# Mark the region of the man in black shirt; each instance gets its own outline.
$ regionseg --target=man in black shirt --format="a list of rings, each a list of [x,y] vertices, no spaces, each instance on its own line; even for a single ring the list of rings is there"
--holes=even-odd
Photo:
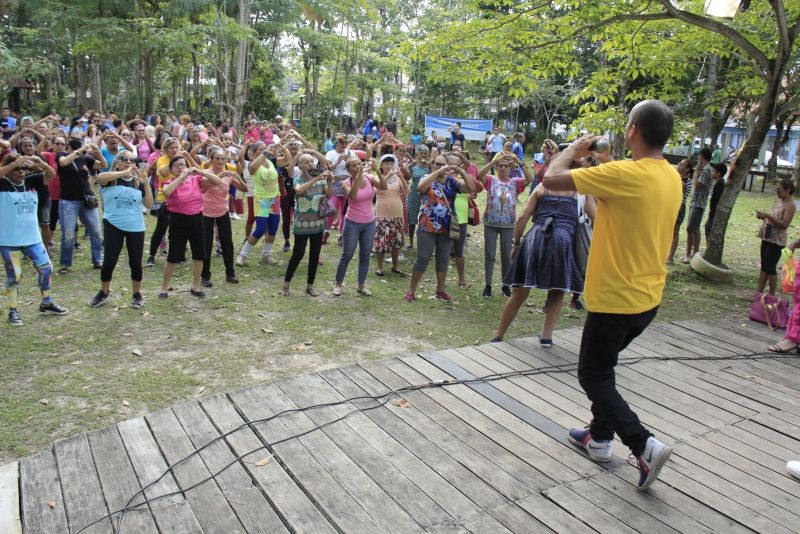
[[[60,315],[65,315],[69,311],[54,303],[49,293],[51,280],[52,266],[40,234],[37,216],[38,200],[37,189],[43,188],[55,174],[54,170],[44,161],[35,156],[22,156],[12,154],[5,157],[0,168],[0,252],[7,275],[5,290],[9,309],[8,320],[12,326],[21,326],[23,322],[18,311],[18,286],[21,279],[21,260],[23,255],[30,259],[38,273],[38,284],[43,298],[39,308],[42,313]]]
[[[707,243],[713,223],[715,212],[719,201],[724,189],[725,182],[724,178],[728,169],[724,163],[711,163],[711,176],[714,181],[714,185],[711,192],[708,217],[704,229],[706,240]]]
[[[83,222],[90,236],[91,246],[92,262],[95,269],[101,269],[102,244],[99,217],[96,200],[90,186],[89,177],[91,172],[95,172],[106,166],[105,159],[97,146],[93,144],[82,145],[81,138],[71,137],[69,141],[69,148],[67,152],[59,152],[56,157],[61,187],[59,206],[59,216],[61,220],[62,231],[59,274],[68,274],[73,263],[74,233],[78,217]]]

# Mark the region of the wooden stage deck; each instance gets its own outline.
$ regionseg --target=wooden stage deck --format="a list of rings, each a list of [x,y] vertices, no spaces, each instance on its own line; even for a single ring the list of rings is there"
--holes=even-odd
[[[384,404],[363,399],[296,413],[247,427],[216,441],[180,465],[143,493],[149,498],[172,493],[124,514],[122,533],[385,532],[552,532],[800,532],[800,483],[785,473],[786,460],[800,459],[800,358],[724,361],[700,358],[758,353],[781,336],[757,325],[720,320],[653,324],[622,356],[654,358],[618,368],[618,386],[645,424],[675,451],[648,494],[634,490],[638,472],[627,460],[627,450],[617,442],[615,459],[606,467],[593,463],[566,441],[567,427],[582,426],[589,416],[588,404],[573,372],[517,376],[494,381],[408,391],[392,397]],[[556,332],[556,346],[546,351],[532,339],[413,355],[303,375],[191,401],[105,429],[61,440],[45,451],[18,461],[19,506],[24,533],[74,532],[120,508],[171,464],[247,421],[257,421],[286,409],[339,401],[439,379],[460,379],[576,362],[580,328]],[[112,533],[118,514],[83,531]],[[193,486],[227,466],[213,481]],[[315,429],[352,411],[349,418]],[[659,361],[662,356],[688,358],[680,361]]]

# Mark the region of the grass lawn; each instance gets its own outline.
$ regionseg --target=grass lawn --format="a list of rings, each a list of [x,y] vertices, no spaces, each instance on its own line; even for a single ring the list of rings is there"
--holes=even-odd
[[[382,279],[370,273],[367,284],[374,294],[369,299],[355,294],[356,261],[351,263],[342,298],[331,296],[337,259],[341,250],[334,241],[323,248],[324,265],[318,270],[317,287],[324,294],[315,299],[304,294],[307,259],[297,271],[290,298],[278,296],[289,253],[276,250],[281,266],[264,266],[251,259],[248,267],[238,269],[240,285],[225,284],[221,258],[213,259],[213,286],[202,301],[189,296],[190,267],[180,266],[172,283],[176,290],[167,301],[156,299],[165,257],[159,255],[155,269],[146,270],[143,284],[147,307],[143,310],[131,309],[129,273],[124,255],[115,273],[110,301],[104,308],[92,309],[86,303],[99,288],[99,272],[91,269],[88,240],[77,257],[72,275],[54,276],[53,291],[56,301],[72,310],[66,317],[39,316],[35,271],[25,262],[19,304],[25,324],[21,327],[0,326],[0,464],[44,448],[55,439],[102,427],[165,407],[179,400],[223,391],[302,372],[318,370],[401,353],[483,343],[492,337],[505,300],[499,290],[499,257],[495,269],[495,298],[483,299],[483,228],[471,226],[467,254],[468,290],[457,290],[454,264],[448,277],[448,287],[456,300],[451,305],[433,299],[433,262],[429,266],[414,304],[402,300],[409,280],[388,272]],[[732,315],[745,320],[759,271],[756,209],[769,209],[774,199],[774,187],[767,193],[741,193],[728,229],[725,262],[738,273],[724,285],[699,278],[685,264],[672,267],[658,320],[698,319]],[[540,330],[544,316],[538,311],[545,294],[535,290],[506,337],[528,336]],[[565,306],[558,328],[580,325],[584,317]],[[237,249],[244,236],[244,220],[233,222]],[[408,250],[400,269],[409,273],[415,252]],[[148,240],[155,220],[147,216]]]

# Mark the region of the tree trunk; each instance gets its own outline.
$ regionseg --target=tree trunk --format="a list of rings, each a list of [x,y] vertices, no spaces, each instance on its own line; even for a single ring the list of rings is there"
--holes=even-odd
[[[95,109],[102,113],[104,109],[103,102],[101,82],[100,64],[96,60],[93,64],[93,89],[94,97]]]
[[[86,102],[86,96],[84,74],[83,58],[79,56],[75,55],[73,56],[75,75],[75,91],[76,105],[78,112],[82,113],[87,109]]]
[[[784,121],[780,118],[775,120],[776,134],[771,149],[771,156],[768,162],[766,180],[774,181],[777,174],[777,158],[782,145],[782,132],[784,128]]]
[[[708,62],[708,69],[707,84],[704,102],[707,104],[712,98],[717,89],[717,76],[719,64],[719,56],[715,55],[710,55]],[[715,142],[716,138],[712,136],[712,132],[714,119],[710,110],[706,109],[703,114],[703,120],[699,134],[701,139],[700,144],[702,149],[708,136],[711,138],[711,145]]]
[[[798,142],[796,151],[795,156],[794,170],[793,177],[793,182],[795,183],[796,187],[800,187],[800,142]]]
[[[744,184],[752,163],[759,151],[767,135],[772,121],[778,94],[780,90],[784,68],[776,68],[767,80],[766,90],[759,103],[757,116],[748,129],[748,134],[741,151],[735,163],[732,177],[726,184],[718,204],[706,249],[703,253],[703,258],[714,265],[721,266],[724,246],[725,235],[727,227],[736,199]]]
[[[248,83],[249,69],[249,42],[245,39],[240,39],[236,57],[236,78],[234,92],[232,118],[232,123],[237,130],[241,131],[241,113],[246,97],[246,91]],[[243,27],[249,26],[251,0],[239,0],[239,24]]]
[[[154,112],[154,93],[153,89],[154,79],[152,49],[144,55],[143,64],[144,62],[144,91],[145,95],[144,104],[144,110],[145,114],[150,114]]]

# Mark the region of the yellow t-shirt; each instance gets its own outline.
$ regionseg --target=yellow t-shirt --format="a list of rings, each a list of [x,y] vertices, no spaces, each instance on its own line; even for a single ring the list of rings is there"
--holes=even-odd
[[[672,240],[673,230],[682,199],[681,179],[674,168],[665,160],[647,158],[635,161],[615,161],[595,167],[571,170],[571,174],[578,192],[596,197],[598,203],[589,255],[585,285],[585,299],[588,310],[595,313],[638,314],[652,309],[660,304],[667,274],[665,262]]]
[[[175,177],[169,172],[167,176],[163,176],[158,172],[161,168],[169,165],[170,157],[165,154],[159,157],[156,164],[156,175],[158,182],[156,201],[162,202],[166,202],[166,197],[163,192],[163,185]]]

